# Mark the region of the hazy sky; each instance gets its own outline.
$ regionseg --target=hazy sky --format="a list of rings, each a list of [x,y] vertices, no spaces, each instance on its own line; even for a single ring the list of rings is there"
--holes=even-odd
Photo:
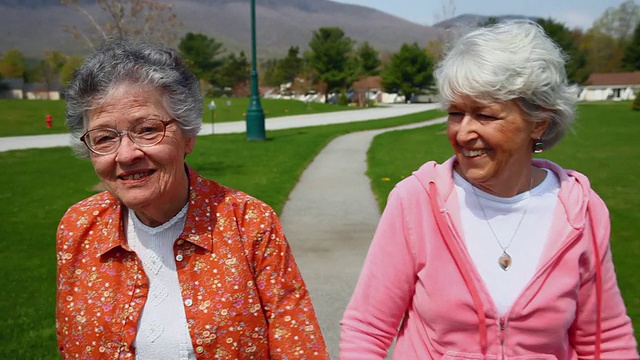
[[[357,0],[332,0],[337,2],[361,5],[377,9],[390,14],[424,25],[430,25],[450,17],[463,14],[475,14],[492,16],[501,15],[521,15],[542,17],[546,18],[550,17],[563,23],[570,28],[577,27],[588,29],[604,12],[609,7],[618,7],[625,0],[484,0]],[[449,6],[454,3],[455,7]]]

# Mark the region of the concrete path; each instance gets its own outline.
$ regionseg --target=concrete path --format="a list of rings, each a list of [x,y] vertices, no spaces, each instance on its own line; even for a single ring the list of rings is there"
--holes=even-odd
[[[271,130],[343,123],[380,119],[425,111],[438,108],[439,104],[394,104],[387,107],[314,114],[267,118],[264,123],[267,131]],[[0,151],[34,148],[43,148],[69,146],[70,142],[70,134],[53,134],[49,135],[22,136],[10,137],[0,137]],[[246,121],[234,121],[213,124],[205,123],[199,135],[241,133],[246,131]]]
[[[336,138],[325,147],[304,172],[284,207],[281,216],[283,227],[309,290],[332,359],[338,359],[339,337],[339,323],[353,291],[372,237],[380,216],[377,203],[372,192],[369,179],[365,174],[367,169],[366,154],[371,142],[376,135],[389,131],[421,127],[444,122],[445,117],[420,123],[385,129],[366,131],[349,134]]]

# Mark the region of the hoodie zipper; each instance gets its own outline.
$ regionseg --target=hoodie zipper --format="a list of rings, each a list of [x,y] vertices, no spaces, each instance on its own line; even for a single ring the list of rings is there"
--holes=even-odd
[[[551,258],[540,267],[530,280],[525,289],[527,289],[541,276],[546,272],[547,268],[557,260],[577,239],[584,229],[573,228],[567,235],[567,240],[554,254]],[[514,306],[522,301],[522,293],[514,302],[513,304],[506,314],[500,317],[498,322],[501,359],[506,359],[505,352],[506,329],[507,325],[507,316],[511,311]],[[443,216],[447,225],[456,238],[460,239],[459,234],[457,233],[447,209],[443,209]],[[437,209],[436,211],[440,211],[442,209]]]
[[[501,355],[501,359],[505,359],[505,355],[504,346],[506,334],[506,320],[504,316],[503,316],[499,318],[499,328],[500,330],[499,335],[500,343]]]

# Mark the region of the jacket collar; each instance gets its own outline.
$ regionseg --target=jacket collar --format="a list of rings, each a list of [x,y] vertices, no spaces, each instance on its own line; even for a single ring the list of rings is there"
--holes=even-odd
[[[189,181],[189,206],[184,228],[179,238],[185,241],[190,242],[209,251],[213,251],[213,224],[215,224],[215,209],[213,209],[216,197],[223,197],[225,192],[223,187],[212,181],[206,180],[194,170],[187,166]],[[113,204],[108,210],[110,214],[118,214],[109,219],[103,231],[105,235],[104,239],[98,248],[98,255],[101,256],[118,247],[131,251],[127,243],[123,218],[126,207],[109,192],[102,193],[104,202],[109,202]]]
[[[591,191],[590,184],[588,178],[579,172],[571,170],[566,170],[551,161],[542,159],[533,159],[533,165],[540,168],[545,168],[551,170],[558,176],[560,183],[559,202],[564,210],[563,212],[567,221],[573,228],[580,229],[584,228],[587,214],[586,210]],[[452,173],[456,160],[454,155],[440,165],[433,161],[428,162],[413,174],[425,189],[429,188],[429,182],[434,182],[437,186],[437,196],[441,204],[448,206],[454,200],[456,200],[453,204],[457,204]]]

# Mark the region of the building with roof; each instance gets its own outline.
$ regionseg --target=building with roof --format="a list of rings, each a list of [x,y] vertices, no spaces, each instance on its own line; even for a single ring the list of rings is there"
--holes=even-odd
[[[4,90],[0,90],[0,98],[39,100],[60,100],[62,97],[62,87],[58,85],[49,85],[43,82],[35,83],[27,83],[21,78],[6,78],[0,80],[3,85]]]
[[[579,96],[579,100],[584,101],[596,101],[611,100],[615,101],[628,100],[634,100],[636,92],[640,91],[640,70],[633,72],[603,73],[594,73],[590,75],[586,86],[584,86]]]

